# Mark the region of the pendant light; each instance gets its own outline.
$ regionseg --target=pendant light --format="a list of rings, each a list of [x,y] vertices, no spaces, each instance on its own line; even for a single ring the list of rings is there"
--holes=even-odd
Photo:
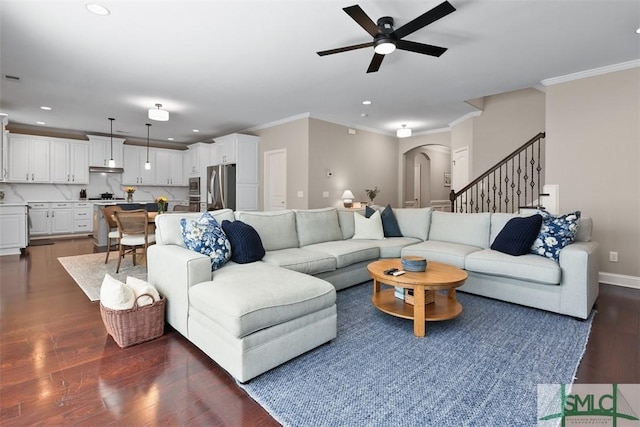
[[[152,124],[147,123],[146,125],[147,127],[147,147],[146,162],[144,166],[145,170],[151,170],[151,165],[149,161],[149,133],[151,125]]]
[[[113,118],[109,118],[111,125],[110,137],[111,143],[111,157],[108,163],[108,166],[111,167],[115,167],[115,161],[113,157],[113,122],[115,119]]]

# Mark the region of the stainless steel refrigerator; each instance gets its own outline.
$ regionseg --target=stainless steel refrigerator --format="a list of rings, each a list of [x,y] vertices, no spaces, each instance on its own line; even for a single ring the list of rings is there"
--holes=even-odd
[[[226,164],[222,165],[210,166],[207,169],[207,210],[212,210],[226,208],[236,210],[236,164]]]

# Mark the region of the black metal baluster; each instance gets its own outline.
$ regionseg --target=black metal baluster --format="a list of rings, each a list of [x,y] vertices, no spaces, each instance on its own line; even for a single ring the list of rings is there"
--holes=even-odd
[[[502,170],[503,166],[507,167],[504,165],[499,167],[499,190],[498,195],[499,199],[498,208],[499,211],[502,211],[502,198],[503,194],[502,187]]]

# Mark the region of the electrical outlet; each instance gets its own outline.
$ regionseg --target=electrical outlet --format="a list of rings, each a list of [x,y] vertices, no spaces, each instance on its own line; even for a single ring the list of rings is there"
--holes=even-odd
[[[299,198],[303,198],[304,196],[304,192],[300,190],[298,191],[297,192],[297,197]]]
[[[618,252],[611,251],[609,254],[609,258],[610,262],[618,262]]]
[[[329,196],[329,192],[327,191],[323,191],[322,193],[322,197],[324,198],[328,198]]]

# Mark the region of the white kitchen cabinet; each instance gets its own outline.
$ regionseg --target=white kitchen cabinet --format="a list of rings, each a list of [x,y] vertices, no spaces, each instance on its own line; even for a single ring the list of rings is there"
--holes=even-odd
[[[51,234],[50,207],[50,203],[46,202],[36,202],[32,203],[29,203],[29,222],[30,236],[47,235]]]
[[[258,184],[258,137],[244,137],[238,141],[236,148],[236,156],[237,172],[236,181],[240,184]]]
[[[33,202],[29,204],[30,232],[31,236],[58,234],[67,234],[73,232],[73,227],[72,204],[69,202]]]
[[[73,215],[73,233],[92,233],[92,226],[93,204],[89,202],[75,202],[72,209]]]
[[[73,219],[72,204],[67,202],[53,202],[51,205],[51,234],[65,234],[73,232]]]
[[[237,159],[237,155],[236,151],[238,146],[238,140],[246,136],[247,135],[234,134],[229,135],[217,138],[212,146],[212,156],[213,164],[215,165],[219,164],[236,163]]]
[[[0,182],[8,180],[8,131],[6,131],[6,127],[8,123],[8,119],[7,116],[0,116],[0,124],[1,122],[0,131]]]
[[[20,254],[20,249],[27,247],[27,205],[16,205],[8,204],[6,205],[0,205],[0,255],[7,255]]]
[[[236,210],[241,211],[254,211],[258,210],[258,184],[244,184],[236,183]]]
[[[117,167],[123,167],[123,146],[125,139],[121,138],[113,138],[113,150],[112,152],[111,137],[109,136],[86,135],[89,139],[90,154],[89,157],[90,166],[94,166],[105,167],[109,166],[109,160],[113,157]]]
[[[252,184],[258,184],[258,146],[259,138],[251,135],[236,134],[232,134],[222,137],[216,139],[214,145],[213,143],[215,160],[214,164],[234,163],[237,165],[236,180],[239,183]]]
[[[149,160],[151,164],[151,169],[149,170],[144,168],[147,158],[147,154],[146,147],[127,145],[123,149],[124,158],[122,180],[122,185],[155,185],[155,170],[157,166],[155,163],[155,151],[150,150],[149,155]]]
[[[45,138],[34,136],[10,135],[9,143],[8,147],[9,155],[8,163],[9,167],[9,181],[14,182],[37,183],[45,183],[50,182],[50,140]]]
[[[214,164],[219,164],[236,163],[236,210],[258,210],[258,148],[259,138],[255,136],[239,134],[233,134],[217,138],[212,145]]]
[[[182,153],[181,151],[166,149],[154,149],[155,155],[155,184],[162,186],[180,186],[184,185],[183,176],[183,168]]]
[[[56,183],[79,184],[87,184],[89,181],[89,142],[58,139],[51,139],[51,182]]]
[[[215,144],[207,143],[196,143],[188,146],[188,150],[183,153],[186,159],[185,164],[185,172],[190,177],[197,177],[201,175],[201,173],[206,173],[206,167],[214,164],[212,161],[212,146]]]

